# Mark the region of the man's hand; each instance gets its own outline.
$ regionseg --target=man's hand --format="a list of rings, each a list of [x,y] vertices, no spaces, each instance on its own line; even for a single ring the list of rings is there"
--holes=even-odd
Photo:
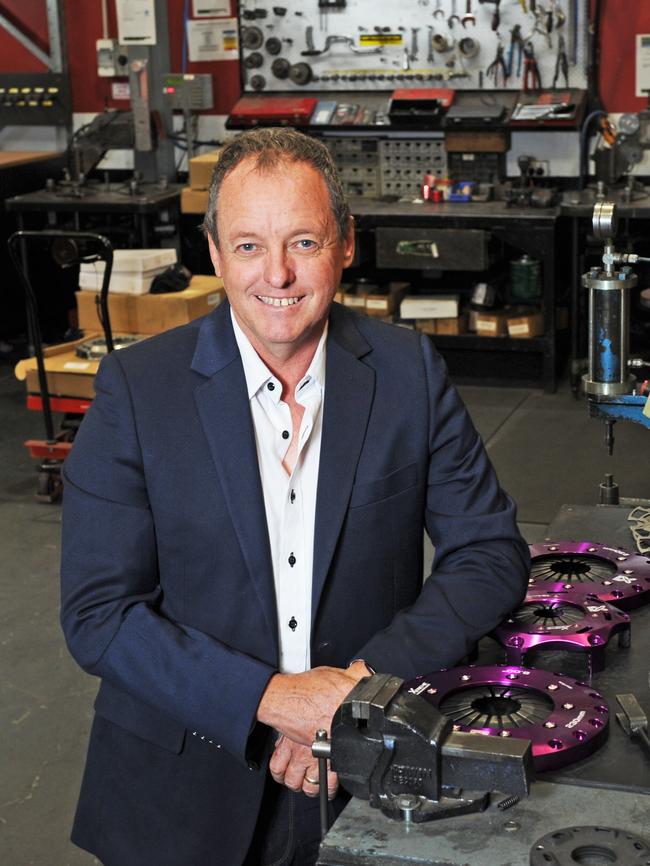
[[[329,731],[333,715],[346,696],[361,678],[370,675],[363,661],[356,661],[348,669],[321,667],[297,674],[276,674],[271,678],[258,707],[257,719],[296,743],[311,747],[317,730],[322,729]]]
[[[293,791],[303,791],[307,796],[314,797],[318,796],[319,790],[319,768],[317,759],[313,757],[310,747],[298,744],[281,735],[277,742],[269,764],[271,775],[276,782],[284,785]],[[328,770],[327,774],[328,794],[329,799],[334,799],[338,786],[337,774]]]

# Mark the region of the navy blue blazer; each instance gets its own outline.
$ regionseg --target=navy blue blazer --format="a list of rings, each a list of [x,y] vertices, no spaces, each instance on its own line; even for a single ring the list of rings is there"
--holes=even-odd
[[[261,694],[277,667],[278,645],[273,575],[253,430],[243,369],[232,328],[227,301],[207,317],[110,355],[102,363],[96,381],[96,396],[65,465],[62,565],[62,623],[70,650],[83,669],[102,678],[73,839],[111,866],[199,866],[241,863],[251,838],[264,783],[269,745],[254,718]],[[454,664],[525,595],[529,553],[516,528],[514,503],[501,490],[480,439],[429,338],[357,315],[334,303],[330,314],[322,439],[316,515],[312,602],[312,665],[344,666],[360,657],[375,669],[406,677]],[[424,527],[436,548],[431,577],[422,585]]]

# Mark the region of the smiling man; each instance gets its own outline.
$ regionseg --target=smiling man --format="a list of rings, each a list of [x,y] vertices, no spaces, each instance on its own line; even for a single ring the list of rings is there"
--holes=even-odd
[[[223,277],[227,300],[211,316],[106,357],[96,380],[96,397],[66,462],[62,564],[62,622],[71,652],[87,671],[102,678],[72,840],[111,866],[312,866],[318,847],[318,768],[309,748],[317,728],[325,728],[348,691],[372,669],[405,677],[454,664],[524,596],[528,572],[528,550],[516,529],[514,504],[500,488],[477,434],[429,338],[353,314],[331,301],[354,251],[354,228],[331,157],[324,145],[295,131],[267,129],[243,133],[224,147],[212,181],[205,227],[215,272]],[[437,552],[423,586],[422,534],[426,529]],[[334,816],[345,802],[333,772],[327,774]]]

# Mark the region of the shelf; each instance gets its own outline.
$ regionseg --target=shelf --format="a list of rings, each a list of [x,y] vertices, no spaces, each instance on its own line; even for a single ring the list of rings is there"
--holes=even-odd
[[[451,348],[471,351],[476,350],[480,351],[491,350],[515,352],[542,352],[546,350],[548,343],[548,338],[544,337],[525,339],[519,339],[507,337],[485,337],[472,334],[463,334],[459,335],[431,335],[431,339],[438,348]]]

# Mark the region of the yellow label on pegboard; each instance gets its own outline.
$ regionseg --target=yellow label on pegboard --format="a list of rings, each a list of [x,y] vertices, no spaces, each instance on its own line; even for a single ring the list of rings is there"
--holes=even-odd
[[[368,33],[368,34],[359,34],[359,45],[364,46],[395,45],[401,45],[403,42],[403,38],[402,34],[396,33]]]

